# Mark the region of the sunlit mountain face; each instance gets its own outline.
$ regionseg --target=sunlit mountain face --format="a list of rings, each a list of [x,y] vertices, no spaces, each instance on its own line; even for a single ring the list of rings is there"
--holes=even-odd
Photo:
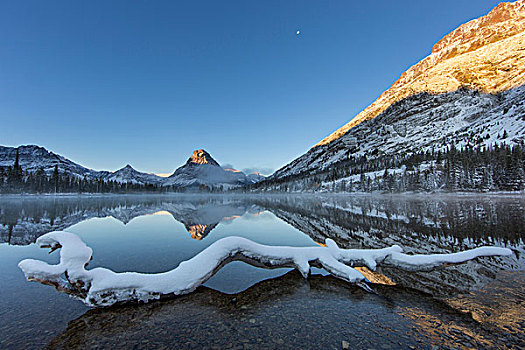
[[[174,173],[167,178],[164,183],[165,186],[190,187],[209,186],[222,190],[226,190],[255,183],[265,178],[262,176],[247,175],[240,171],[233,169],[225,169],[221,167],[217,161],[215,161],[209,153],[202,149],[199,149],[194,151],[185,164],[177,169]]]
[[[468,179],[460,186],[450,180],[457,169],[459,182],[465,180],[460,173],[470,173],[467,177],[476,178],[486,177],[490,183],[486,190],[522,190],[525,177],[521,164],[525,134],[525,103],[525,0],[509,3],[501,3],[485,16],[469,21],[447,35],[434,45],[431,54],[404,72],[396,82],[375,101],[347,123],[322,140],[307,152],[276,171],[262,189],[280,191],[391,191],[484,190],[482,182]],[[503,146],[508,154],[511,149],[517,150],[518,159],[511,161],[515,168],[505,173],[497,170],[505,166],[494,162],[500,155],[490,156],[490,161],[476,163],[469,167],[452,163],[463,157],[472,160],[491,154],[487,150],[500,150]],[[389,169],[391,178],[378,179]],[[429,171],[431,179],[419,175]],[[493,179],[504,179],[499,183],[492,183]],[[453,160],[445,165],[444,157]],[[389,186],[400,181],[402,186]],[[467,152],[477,152],[475,156]],[[514,187],[513,182],[521,183]]]
[[[212,158],[210,154],[203,149],[197,149],[199,150],[195,150],[188,160],[186,164],[208,164],[216,166],[220,165]]]
[[[371,120],[386,110],[389,106],[410,96],[422,93],[438,94],[455,91],[462,87],[485,93],[493,94],[515,88],[525,84],[525,1],[520,1],[501,3],[485,16],[470,21],[462,25],[447,35],[434,45],[430,55],[426,57],[403,73],[400,78],[373,103],[354,118],[347,124],[318,143],[318,145],[328,144],[342,136],[353,127],[366,120]]]

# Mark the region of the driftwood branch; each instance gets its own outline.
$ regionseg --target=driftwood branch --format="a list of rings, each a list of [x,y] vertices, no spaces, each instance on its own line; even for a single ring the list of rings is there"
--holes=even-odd
[[[334,276],[351,283],[362,284],[368,280],[355,267],[365,266],[374,271],[378,264],[394,266],[407,270],[429,270],[441,265],[461,263],[482,256],[510,255],[511,251],[505,248],[491,247],[482,247],[458,253],[423,255],[409,255],[402,253],[402,248],[396,245],[381,249],[340,249],[332,239],[326,239],[326,247],[295,247],[262,245],[241,237],[228,237],[217,241],[192,258],[179,264],[175,269],[163,273],[147,274],[132,272],[118,273],[105,268],[85,269],[92,256],[92,250],[76,234],[60,231],[54,231],[39,237],[36,243],[41,247],[47,247],[53,250],[60,249],[60,263],[54,266],[39,260],[28,259],[21,261],[19,265],[28,280],[54,286],[58,290],[69,294],[90,306],[107,306],[126,301],[147,301],[171,294],[178,295],[190,293],[212,276],[225,265],[232,261],[243,261],[254,266],[265,268],[296,268],[305,278],[309,275],[311,266],[321,267]]]

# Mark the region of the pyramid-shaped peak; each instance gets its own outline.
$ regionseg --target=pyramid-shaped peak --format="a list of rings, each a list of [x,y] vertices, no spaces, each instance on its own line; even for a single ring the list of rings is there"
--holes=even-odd
[[[203,149],[198,149],[193,152],[192,156],[188,159],[187,164],[207,164],[211,165],[220,166],[219,165],[211,156],[208,152]]]
[[[127,165],[113,172],[114,173],[129,173],[137,171],[129,164],[127,164]]]
[[[135,171],[135,169],[129,164],[127,164],[127,165],[115,171],[116,172],[126,172]]]

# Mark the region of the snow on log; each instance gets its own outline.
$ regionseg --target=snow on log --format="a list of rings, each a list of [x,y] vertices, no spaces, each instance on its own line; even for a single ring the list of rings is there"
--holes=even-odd
[[[36,244],[43,248],[60,249],[60,263],[54,266],[40,260],[26,259],[18,264],[29,281],[37,281],[54,287],[93,307],[109,306],[119,302],[159,299],[163,295],[178,295],[190,293],[212,276],[225,265],[232,261],[243,261],[257,267],[268,268],[297,268],[306,279],[312,266],[321,267],[334,276],[352,283],[362,284],[368,280],[354,267],[365,266],[375,271],[377,264],[395,266],[407,270],[428,270],[444,264],[457,264],[483,256],[511,255],[510,249],[495,247],[482,247],[462,252],[449,254],[415,255],[402,254],[402,248],[396,245],[381,249],[340,249],[332,239],[326,239],[326,247],[317,246],[308,247],[266,246],[241,237],[229,237],[218,240],[191,259],[181,263],[174,269],[163,273],[151,274],[131,272],[117,273],[105,268],[85,269],[92,257],[93,251],[75,234],[62,231],[54,231],[37,238]]]

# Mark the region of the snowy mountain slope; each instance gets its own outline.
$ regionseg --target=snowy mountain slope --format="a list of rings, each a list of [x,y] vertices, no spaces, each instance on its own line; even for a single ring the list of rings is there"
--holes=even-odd
[[[103,177],[104,180],[109,181],[113,181],[121,183],[142,184],[140,185],[149,184],[161,184],[165,179],[154,174],[140,172],[136,170],[128,164],[124,167],[118,170]]]
[[[279,170],[272,176],[277,178],[328,169],[332,166],[353,156],[366,156],[369,160],[387,155],[402,154],[430,150],[445,150],[450,144],[458,148],[469,145],[473,148],[497,144],[519,144],[525,141],[525,86],[494,95],[481,93],[464,89],[444,94],[432,95],[425,93],[411,97],[394,104],[376,118],[362,123],[353,128],[342,137],[328,144],[316,147]]]
[[[315,171],[329,170],[334,165],[351,157],[366,156],[369,160],[387,155],[406,154],[427,150],[442,150],[450,146],[458,148],[469,145],[473,148],[505,143],[509,145],[521,144],[525,137],[525,104],[525,0],[500,4],[484,17],[468,22],[446,36],[433,47],[432,54],[407,70],[393,86],[382,94],[376,101],[348,123],[323,140],[304,154],[274,173],[270,179],[280,179],[293,175],[307,176]]]
[[[104,171],[97,171],[86,168],[64,157],[49,151],[42,147],[34,145],[27,145],[16,148],[0,146],[0,167],[6,168],[14,165],[17,148],[19,153],[19,164],[24,171],[35,172],[41,169],[48,175],[52,174],[57,164],[59,173],[66,173],[83,178],[86,177],[89,179],[98,179],[111,173]]]
[[[54,172],[55,165],[57,166],[59,173],[71,175],[81,178],[86,178],[92,180],[101,179],[105,181],[113,181],[121,183],[144,184],[158,184],[164,179],[153,174],[142,173],[134,169],[129,165],[114,172],[106,171],[97,171],[82,166],[62,156],[49,151],[42,147],[34,145],[28,145],[16,148],[0,146],[0,167],[6,168],[14,165],[17,149],[19,153],[19,164],[23,170],[32,173],[42,170],[49,176]]]
[[[435,44],[430,55],[425,58],[404,72],[397,81],[374,102],[345,125],[318,143],[316,146],[327,144],[339,138],[353,127],[366,120],[371,120],[386,110],[389,106],[410,96],[425,92],[434,94],[454,91],[461,87],[465,87],[487,93],[497,93],[523,85],[525,81],[525,0],[520,0],[512,3],[501,3],[486,15],[463,24]]]
[[[164,181],[164,185],[185,187],[205,185],[207,186],[214,185],[240,186],[252,183],[243,172],[232,169],[224,169],[213,159],[209,153],[202,149],[194,151],[192,155],[184,165],[180,167],[170,176]]]

